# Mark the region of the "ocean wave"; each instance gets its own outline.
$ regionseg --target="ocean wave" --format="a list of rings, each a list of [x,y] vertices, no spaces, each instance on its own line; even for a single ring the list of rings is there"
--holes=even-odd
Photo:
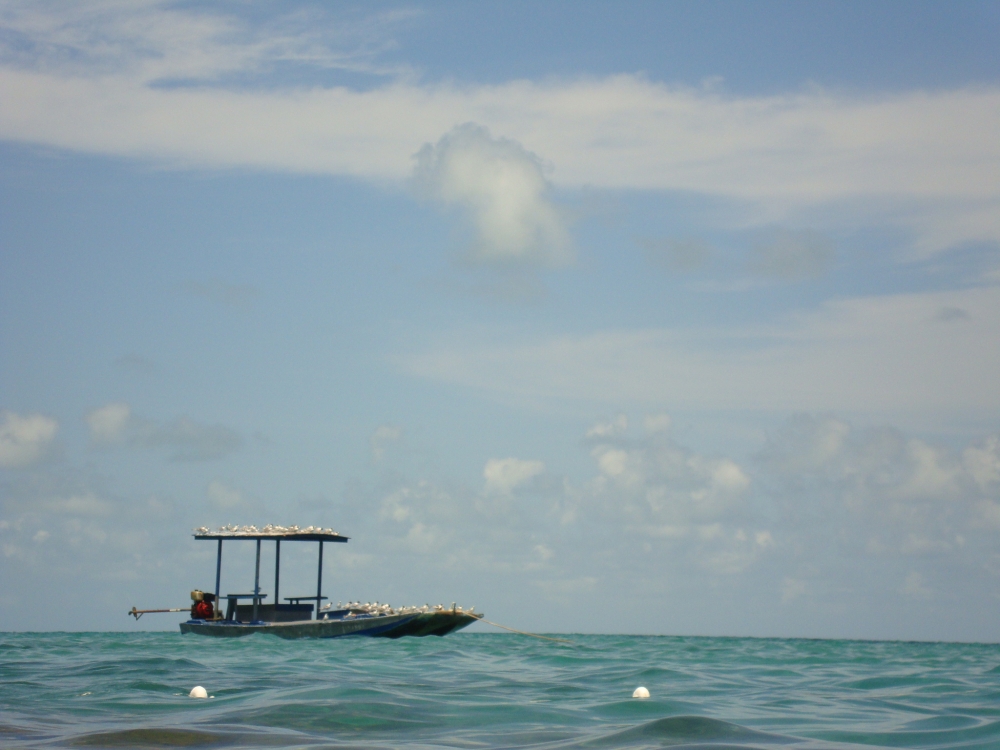
[[[1000,748],[1000,646],[977,644],[925,644],[569,635],[572,646],[503,634],[461,634],[442,639],[288,641],[260,636],[227,641],[166,634],[0,634],[0,745],[5,748],[74,747],[221,747],[452,748],[458,750],[680,749],[901,747],[946,749]],[[193,685],[205,685],[212,698],[195,700],[187,695]],[[630,698],[638,684],[649,688],[650,699]]]

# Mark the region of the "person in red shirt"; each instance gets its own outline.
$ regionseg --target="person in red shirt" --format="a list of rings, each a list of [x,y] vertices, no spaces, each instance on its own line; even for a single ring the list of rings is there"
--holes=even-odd
[[[196,599],[191,609],[191,613],[192,619],[198,619],[209,620],[214,619],[214,611],[213,602],[215,598],[214,594],[204,594],[198,591],[197,593],[201,594],[200,598]]]

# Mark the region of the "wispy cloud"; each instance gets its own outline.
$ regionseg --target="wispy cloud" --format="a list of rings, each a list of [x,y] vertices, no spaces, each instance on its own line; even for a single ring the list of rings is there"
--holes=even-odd
[[[539,154],[554,166],[546,176],[555,186],[685,191],[740,200],[747,225],[764,226],[823,208],[828,222],[864,224],[874,215],[912,233],[914,252],[928,253],[969,241],[1000,242],[1000,89],[985,87],[858,96],[814,88],[774,96],[730,96],[715,90],[673,86],[632,75],[460,87],[446,83],[422,84],[399,72],[364,90],[335,85],[273,85],[267,71],[286,61],[322,67],[359,67],[378,72],[379,51],[392,44],[389,30],[398,19],[377,16],[319,24],[304,18],[273,19],[255,27],[235,16],[150,3],[46,7],[29,3],[10,5],[2,20],[6,31],[0,66],[0,138],[91,152],[139,157],[174,164],[352,175],[375,180],[404,180],[411,175],[413,154],[426,142],[457,155],[464,139],[475,143],[465,150],[481,175],[471,182],[446,169],[455,192],[447,200],[470,206],[477,226],[489,224],[491,190],[483,188],[482,170],[501,161],[524,187],[537,178],[513,155]],[[492,141],[451,129],[470,121],[494,133]],[[494,245],[495,236],[479,250],[523,247],[523,239]],[[533,231],[554,223],[536,211]],[[198,85],[166,85],[174,80],[197,80]],[[338,39],[336,28],[359,28]]]
[[[127,403],[115,402],[91,411],[86,418],[92,439],[96,444],[111,445],[120,443],[149,448],[168,448],[172,461],[205,461],[223,458],[241,447],[243,441],[238,433],[222,425],[206,425],[184,416],[165,422],[159,422],[135,415]]]
[[[264,73],[279,65],[399,76],[408,70],[379,63],[380,54],[394,47],[390,31],[418,13],[405,10],[364,14],[345,12],[333,15],[318,8],[256,13],[253,22],[215,7],[182,8],[162,0],[101,0],[84,3],[45,3],[5,1],[1,17],[5,33],[0,43],[0,52],[8,64],[78,76],[128,75],[151,85],[241,83],[246,73]]]
[[[766,232],[764,237],[753,248],[749,267],[750,271],[764,276],[787,280],[799,280],[819,277],[829,267],[834,255],[833,243],[826,237],[814,231],[798,231],[776,228]]]
[[[372,457],[375,462],[380,462],[385,456],[386,449],[391,445],[398,442],[402,439],[403,433],[402,427],[394,425],[380,425],[373,433],[370,438],[370,442]]]
[[[865,297],[832,301],[809,313],[786,315],[772,323],[714,328],[611,330],[582,335],[556,337],[512,345],[483,343],[482,331],[466,341],[458,333],[454,339],[400,356],[397,361],[410,374],[510,396],[553,399],[579,399],[594,403],[658,405],[662,408],[829,410],[864,410],[903,409],[917,414],[939,409],[1000,409],[1000,394],[995,387],[995,374],[1000,366],[1000,342],[993,321],[1000,320],[1000,288],[988,287],[946,292]],[[944,324],[935,317],[942,308],[958,308],[968,313]]]

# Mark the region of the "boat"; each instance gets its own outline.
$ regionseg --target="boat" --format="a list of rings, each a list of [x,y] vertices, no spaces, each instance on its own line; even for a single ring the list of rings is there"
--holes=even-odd
[[[205,526],[194,530],[194,539],[217,542],[215,592],[192,591],[191,619],[179,624],[181,633],[220,637],[241,637],[259,633],[274,635],[286,639],[362,636],[392,638],[407,636],[442,636],[465,627],[483,618],[482,614],[453,605],[393,607],[387,604],[351,602],[346,605],[323,604],[327,599],[322,592],[324,543],[347,543],[350,538],[328,528],[266,525],[262,528],[230,525],[211,530]],[[316,594],[285,597],[284,602],[279,598],[281,542],[318,542],[318,560]],[[255,541],[256,559],[253,593],[220,593],[223,541]],[[266,541],[275,542],[275,574],[273,599],[260,590],[261,543]],[[130,613],[137,619],[148,612],[174,612],[187,610],[138,610],[134,606]],[[225,615],[220,609],[223,599],[226,603]]]

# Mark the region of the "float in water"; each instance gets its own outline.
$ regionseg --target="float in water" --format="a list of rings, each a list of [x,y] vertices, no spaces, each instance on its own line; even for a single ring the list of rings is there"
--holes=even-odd
[[[323,602],[327,599],[322,593],[323,555],[325,543],[346,543],[349,538],[330,529],[289,527],[267,525],[260,529],[253,526],[225,526],[213,531],[203,526],[195,530],[194,539],[217,541],[215,592],[192,591],[191,619],[180,624],[180,632],[219,637],[240,637],[258,633],[265,633],[288,639],[357,636],[396,638],[407,636],[445,635],[481,620],[484,615],[453,605],[449,608],[442,605],[394,608],[387,604],[354,602],[335,608]],[[279,598],[281,542],[318,542],[318,560],[316,594]],[[220,593],[223,541],[256,541],[256,560],[253,593]],[[275,574],[273,599],[260,590],[261,544],[264,540],[275,542]],[[155,610],[139,610],[134,607],[129,613],[137,619],[146,613],[187,611],[183,609]],[[224,599],[226,603],[225,615],[220,608]]]

